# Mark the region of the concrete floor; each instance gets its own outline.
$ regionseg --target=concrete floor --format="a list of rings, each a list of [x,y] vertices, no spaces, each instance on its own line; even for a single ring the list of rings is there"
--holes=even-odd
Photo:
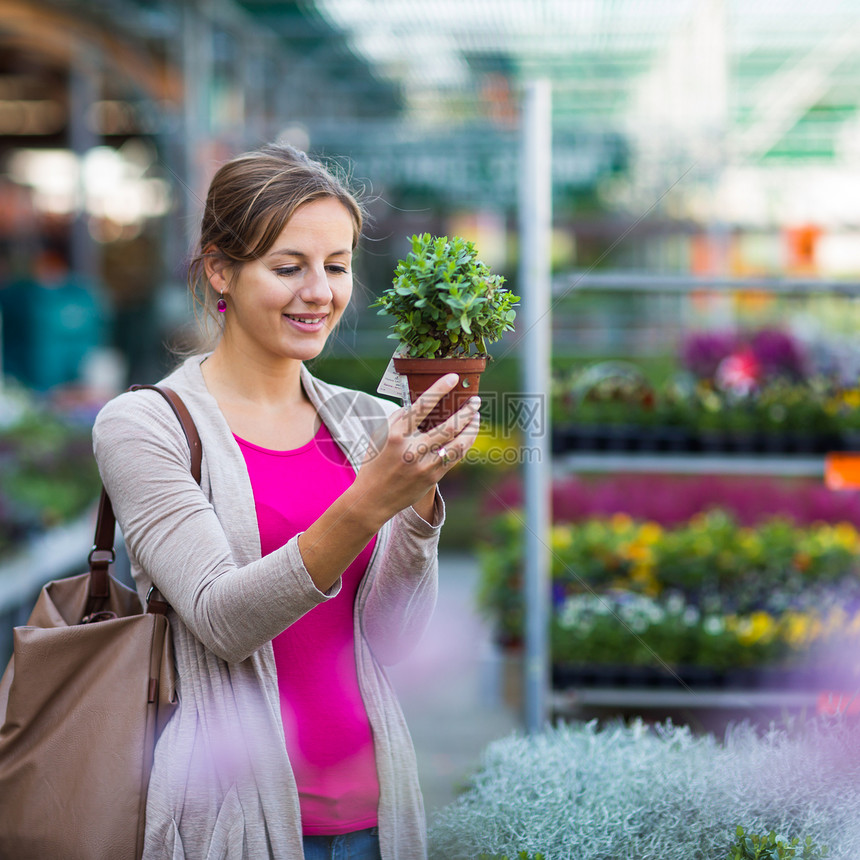
[[[431,625],[415,652],[402,663],[390,669],[390,677],[398,693],[415,745],[422,788],[428,815],[454,800],[459,785],[478,765],[481,752],[490,741],[507,735],[521,727],[521,715],[504,702],[502,664],[492,643],[489,628],[474,610],[478,573],[475,557],[445,554],[440,557],[440,583],[438,604]]]

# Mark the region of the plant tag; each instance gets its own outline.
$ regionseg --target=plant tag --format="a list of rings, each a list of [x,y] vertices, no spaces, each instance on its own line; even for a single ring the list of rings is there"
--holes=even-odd
[[[378,386],[377,392],[384,395],[400,399],[404,406],[408,406],[411,402],[409,397],[408,382],[405,376],[398,373],[395,369],[392,357]]]

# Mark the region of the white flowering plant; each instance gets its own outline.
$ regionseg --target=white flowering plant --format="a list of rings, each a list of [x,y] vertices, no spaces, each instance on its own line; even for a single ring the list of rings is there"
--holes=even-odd
[[[479,768],[457,799],[432,817],[429,830],[430,860],[473,860],[483,854],[517,857],[517,852],[540,852],[549,860],[695,860],[735,860],[739,825],[746,834],[775,834],[754,840],[775,852],[758,855],[760,860],[794,856],[798,860],[856,860],[860,855],[860,722],[841,718],[816,720],[761,732],[749,724],[731,726],[722,740],[667,723],[649,727],[637,720],[629,724],[567,723],[527,736],[517,734],[494,742],[484,751]],[[777,851],[777,842],[796,852]]]
[[[699,607],[688,603],[677,592],[658,599],[627,591],[611,591],[606,593],[581,593],[568,596],[557,608],[551,630],[552,653],[555,662],[639,666],[667,665],[672,666],[704,665],[718,669],[759,664],[773,659],[772,651],[778,647],[775,637],[752,648],[742,642],[733,626],[719,613],[703,614]]]

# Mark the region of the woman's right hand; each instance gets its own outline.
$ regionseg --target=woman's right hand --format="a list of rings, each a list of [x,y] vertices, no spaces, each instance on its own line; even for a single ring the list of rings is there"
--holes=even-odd
[[[368,515],[379,519],[377,528],[398,512],[418,502],[434,489],[437,482],[463,457],[474,442],[479,429],[480,398],[475,396],[440,425],[423,432],[418,428],[441,398],[456,387],[459,381],[458,374],[451,373],[439,378],[414,404],[394,412],[388,422],[386,438],[372,445],[352,487],[352,493],[366,505]]]
[[[307,570],[319,591],[327,592],[361,550],[389,519],[410,506],[427,522],[431,521],[435,494],[435,485],[465,454],[476,438],[479,426],[480,399],[475,397],[440,425],[425,432],[419,430],[420,425],[440,399],[457,385],[459,380],[457,374],[448,374],[435,382],[413,406],[394,412],[387,423],[387,436],[371,445],[353,484],[298,538],[298,547]]]

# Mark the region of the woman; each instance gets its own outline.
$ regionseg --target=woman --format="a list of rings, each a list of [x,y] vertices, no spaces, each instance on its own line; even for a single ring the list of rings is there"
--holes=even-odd
[[[411,740],[383,668],[406,654],[430,618],[437,588],[437,543],[444,512],[435,484],[466,452],[477,434],[477,397],[439,428],[420,434],[418,426],[438,399],[457,383],[452,373],[437,382],[422,401],[407,409],[319,381],[303,365],[319,354],[350,301],[353,256],[362,226],[362,210],[345,185],[323,167],[290,147],[270,146],[223,164],[211,183],[189,281],[222,324],[212,352],[190,358],[162,382],[180,394],[198,427],[204,449],[201,486],[190,475],[187,443],[168,405],[154,392],[125,393],[104,407],[94,428],[95,456],[121,526],[141,596],[154,585],[170,605],[180,705],[158,741],[148,797],[144,858],[377,858],[403,860],[425,857],[425,823]]]

